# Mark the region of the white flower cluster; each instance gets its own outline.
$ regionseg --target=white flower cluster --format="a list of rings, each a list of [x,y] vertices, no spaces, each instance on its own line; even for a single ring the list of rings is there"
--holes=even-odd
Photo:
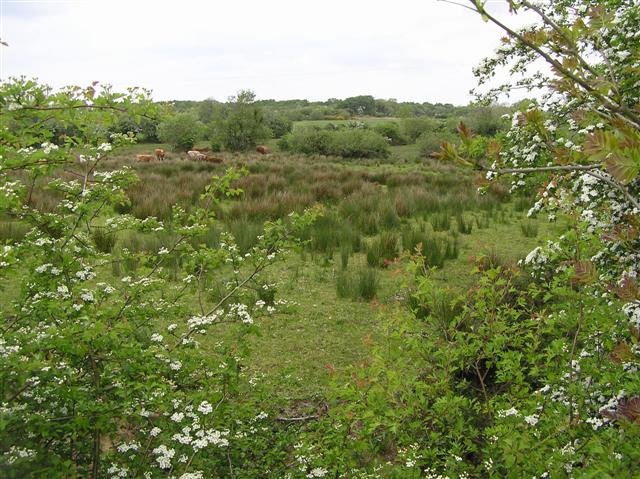
[[[45,142],[41,144],[41,149],[42,147],[44,154],[49,154],[53,151],[55,151],[59,149],[60,148],[56,145],[52,143],[49,142]]]
[[[169,448],[168,449],[165,445],[161,445],[153,449],[153,453],[157,455],[156,461],[161,469],[170,469],[172,465],[171,460],[175,455],[175,449]]]
[[[229,310],[226,315],[231,318],[235,318],[239,319],[243,323],[249,325],[255,323],[249,312],[246,304],[240,303],[234,303],[229,306]]]
[[[506,410],[502,410],[498,411],[498,417],[502,418],[505,417],[518,415],[518,413],[517,409],[516,409],[512,407],[512,408]]]

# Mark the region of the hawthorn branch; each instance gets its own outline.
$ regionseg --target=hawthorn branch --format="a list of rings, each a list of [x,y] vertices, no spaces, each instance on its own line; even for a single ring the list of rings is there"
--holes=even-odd
[[[521,34],[512,29],[487,12],[485,8],[479,8],[474,0],[469,0],[473,7],[471,9],[482,15],[487,19],[506,32],[506,33],[520,42],[525,46],[534,51],[566,78],[570,79],[582,87],[584,91],[591,95],[609,109],[615,112],[616,116],[636,128],[640,130],[640,118],[623,105],[618,104],[601,94],[583,78],[566,69],[561,63],[540,47],[528,40]]]
[[[636,209],[640,210],[640,201],[636,198],[621,184],[613,179],[602,174],[600,165],[564,165],[540,167],[516,168],[503,168],[499,169],[485,168],[481,168],[480,171],[486,171],[495,173],[499,175],[504,174],[533,173],[547,171],[585,171],[585,173],[604,182],[620,191],[627,201],[633,205]]]
[[[598,76],[598,72],[581,56],[576,45],[561,27],[552,19],[543,12],[541,8],[533,4],[527,0],[522,0],[523,5],[537,13],[542,19],[548,25],[562,37],[570,48],[570,53],[576,57],[583,67],[595,76]]]
[[[597,171],[589,171],[586,173],[614,187],[620,191],[627,201],[628,201],[634,206],[636,210],[640,211],[640,201],[631,194],[623,185],[616,181],[601,174]]]
[[[547,171],[591,171],[600,169],[600,165],[592,164],[594,165],[565,165],[532,167],[516,168],[500,168],[496,169],[490,168],[481,168],[481,171],[487,171],[499,174],[533,173]]]

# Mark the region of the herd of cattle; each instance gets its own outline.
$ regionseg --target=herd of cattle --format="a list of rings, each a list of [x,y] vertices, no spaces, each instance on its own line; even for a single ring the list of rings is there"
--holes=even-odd
[[[202,161],[213,163],[222,163],[224,159],[217,157],[207,155],[211,148],[194,148],[187,152],[187,159],[191,160]],[[136,155],[136,160],[140,162],[147,162],[164,160],[166,155],[165,151],[162,149],[155,149],[153,154],[140,154]],[[256,148],[257,152],[264,155],[272,153],[270,149],[264,146],[260,146]]]

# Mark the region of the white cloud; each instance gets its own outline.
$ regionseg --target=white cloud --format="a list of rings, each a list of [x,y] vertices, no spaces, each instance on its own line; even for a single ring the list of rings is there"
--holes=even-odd
[[[201,99],[212,97],[222,100],[242,88],[252,88],[260,98],[297,98],[322,99],[362,94],[405,100],[463,103],[469,102],[468,90],[476,84],[470,69],[497,46],[501,32],[468,10],[435,0],[362,1],[328,0],[320,2],[238,0],[234,1],[158,0],[13,1],[0,0],[0,37],[11,45],[0,50],[0,78],[24,74],[54,85],[83,84],[96,80],[122,88],[135,85],[151,88],[156,99]],[[501,2],[493,7],[506,12]]]

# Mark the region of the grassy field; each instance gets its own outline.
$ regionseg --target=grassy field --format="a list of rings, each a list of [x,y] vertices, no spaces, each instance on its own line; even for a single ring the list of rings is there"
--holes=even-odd
[[[212,176],[231,166],[246,168],[250,173],[235,184],[245,192],[239,199],[228,200],[215,209],[220,224],[201,239],[215,246],[223,229],[233,233],[242,251],[253,246],[265,220],[275,219],[318,203],[325,205],[325,216],[305,234],[308,243],[301,253],[291,254],[266,274],[266,281],[276,284],[277,298],[290,301],[283,309],[262,321],[261,334],[252,341],[255,352],[247,375],[258,378],[270,391],[273,401],[286,408],[294,404],[319,401],[326,389],[330,374],[343,372],[368,358],[371,347],[381,335],[380,311],[408,314],[408,275],[392,260],[420,243],[429,264],[436,268],[435,277],[454,292],[463,292],[472,282],[473,258],[485,255],[494,263],[509,265],[564,226],[524,218],[531,202],[530,198],[510,198],[505,187],[497,184],[483,197],[476,193],[478,178],[472,172],[427,160],[418,161],[413,146],[395,147],[389,159],[360,161],[275,153],[271,155],[220,153],[225,162],[220,165],[189,161],[184,154],[169,153],[163,162],[135,163],[135,154],[152,152],[157,145],[136,145],[120,152],[101,167],[107,169],[128,165],[136,170],[141,181],[126,192],[131,202],[120,209],[141,218],[154,215],[170,223],[171,205],[192,206]],[[171,237],[121,233],[112,244],[113,251],[155,251],[170,241]],[[32,200],[43,210],[51,210],[58,200],[49,192],[39,191]],[[0,224],[0,235],[7,237],[23,234],[19,225],[4,222]],[[125,263],[112,273],[117,276],[135,273],[137,265]],[[214,276],[210,301],[215,300],[216,280]],[[352,285],[362,285],[365,289],[346,290]]]

